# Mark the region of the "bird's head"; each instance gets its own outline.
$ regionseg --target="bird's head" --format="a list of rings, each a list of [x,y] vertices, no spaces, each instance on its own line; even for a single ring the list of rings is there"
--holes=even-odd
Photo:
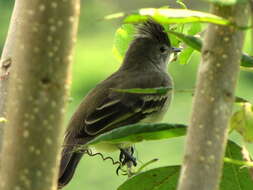
[[[125,57],[123,65],[128,66],[126,67],[139,66],[144,67],[144,63],[146,67],[150,67],[149,63],[150,64],[164,70],[167,68],[167,63],[171,53],[181,51],[177,48],[172,47],[168,36],[163,26],[152,19],[148,19],[148,20],[141,24],[137,26],[137,33],[135,34],[135,38],[130,45]]]

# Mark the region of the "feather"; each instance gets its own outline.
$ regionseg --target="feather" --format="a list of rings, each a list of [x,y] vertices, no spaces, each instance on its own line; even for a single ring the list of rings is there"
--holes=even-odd
[[[85,121],[85,132],[90,135],[95,135],[113,128],[115,128],[118,126],[124,126],[121,124],[127,125],[135,123],[140,121],[149,115],[160,111],[163,107],[168,97],[164,95],[160,95],[154,94],[156,95],[144,95],[140,97],[135,97],[130,101],[135,102],[132,107],[123,103],[123,101],[118,101],[108,100],[108,103],[104,101],[104,104],[99,106],[100,109],[95,109],[94,112],[89,115]],[[116,102],[113,104],[110,102]]]
[[[136,40],[138,38],[148,38],[154,40],[159,43],[163,43],[168,44],[169,47],[171,44],[167,34],[165,31],[164,27],[162,25],[150,18],[148,20],[143,23],[139,26],[137,28],[137,33],[135,36]]]

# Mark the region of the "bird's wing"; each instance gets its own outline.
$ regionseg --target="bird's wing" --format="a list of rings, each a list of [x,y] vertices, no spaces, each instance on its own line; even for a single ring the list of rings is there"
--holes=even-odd
[[[90,135],[96,135],[102,132],[108,131],[114,128],[138,122],[145,118],[149,115],[160,111],[163,107],[169,95],[160,95],[154,94],[137,96],[133,94],[124,94],[126,95],[116,97],[112,99],[108,98],[91,113],[87,117],[85,121],[85,132]]]

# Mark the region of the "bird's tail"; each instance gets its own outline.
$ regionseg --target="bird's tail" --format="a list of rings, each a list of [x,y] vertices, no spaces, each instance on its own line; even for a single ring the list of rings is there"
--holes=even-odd
[[[72,178],[74,174],[76,168],[79,162],[83,155],[83,153],[79,152],[74,152],[72,146],[68,147],[67,147],[63,150],[60,164],[60,168],[58,182],[58,189],[60,189],[64,186],[67,185]]]

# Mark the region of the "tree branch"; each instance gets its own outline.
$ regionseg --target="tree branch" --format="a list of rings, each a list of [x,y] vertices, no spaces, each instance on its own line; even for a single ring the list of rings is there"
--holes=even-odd
[[[227,128],[229,119],[231,115],[236,83],[239,71],[241,53],[243,41],[243,31],[238,31],[234,26],[220,26],[209,24],[205,36],[204,45],[202,49],[202,60],[198,72],[196,93],[194,99],[190,125],[187,135],[186,148],[179,183],[178,190],[194,190],[198,189],[205,190],[217,190],[219,186],[223,162],[224,153],[227,139]],[[226,18],[240,26],[245,26],[247,23],[248,13],[247,4],[236,4],[232,6],[224,6],[216,4],[212,4],[211,9],[212,13]]]
[[[79,12],[79,0],[56,0],[52,1],[44,0],[35,0],[31,1],[23,0],[19,0],[15,2],[17,7],[23,7],[19,11],[20,22],[16,30],[15,44],[12,51],[12,60],[13,64],[9,83],[7,107],[7,123],[4,133],[4,142],[1,163],[1,173],[0,190],[7,190],[20,189],[24,190],[45,189],[57,189],[58,162],[56,158],[59,153],[62,130],[62,126],[68,87],[69,66],[72,60],[72,52],[77,30],[77,24]]]

